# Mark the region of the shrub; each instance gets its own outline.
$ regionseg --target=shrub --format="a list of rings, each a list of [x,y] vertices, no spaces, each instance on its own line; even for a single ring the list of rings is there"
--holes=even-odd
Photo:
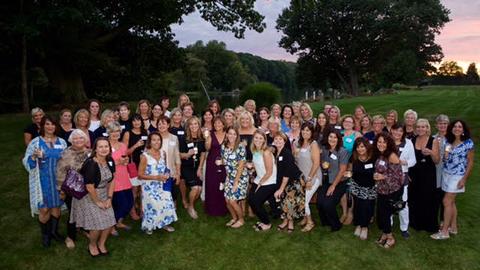
[[[251,99],[255,100],[257,109],[258,108],[263,106],[270,107],[273,103],[277,103],[281,101],[281,93],[279,88],[272,84],[267,82],[260,82],[253,84],[249,85],[242,91],[241,95],[241,99],[242,105],[246,100]]]

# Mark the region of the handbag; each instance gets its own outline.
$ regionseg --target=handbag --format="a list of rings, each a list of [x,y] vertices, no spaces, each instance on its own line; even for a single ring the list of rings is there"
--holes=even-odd
[[[398,212],[405,208],[406,204],[406,201],[401,200],[403,199],[397,200],[390,199],[389,201],[388,201],[393,210],[394,213]]]
[[[73,169],[69,169],[67,172],[64,182],[62,183],[61,190],[65,192],[68,195],[77,199],[82,199],[86,194],[87,196],[88,192],[86,189],[84,182],[83,177],[80,173]]]
[[[171,192],[173,188],[175,181],[173,177],[169,177],[163,184],[163,186],[162,186],[164,191]],[[171,171],[167,168],[165,168],[164,173],[165,174],[169,174],[170,172]]]
[[[129,176],[132,180],[132,178],[137,178],[138,176],[138,172],[136,164],[133,161],[127,164],[127,169]]]

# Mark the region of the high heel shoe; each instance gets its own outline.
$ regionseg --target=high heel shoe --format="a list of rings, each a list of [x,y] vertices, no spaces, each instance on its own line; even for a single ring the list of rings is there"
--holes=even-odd
[[[312,222],[307,222],[303,229],[300,231],[305,232],[310,232],[315,226],[316,225]]]
[[[384,248],[387,249],[393,248],[396,242],[394,238],[387,238],[384,244],[383,245]]]

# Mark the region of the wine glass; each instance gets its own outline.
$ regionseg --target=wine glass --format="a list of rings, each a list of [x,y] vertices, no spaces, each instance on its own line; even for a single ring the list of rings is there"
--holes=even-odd
[[[215,159],[215,164],[217,167],[217,172],[220,173],[222,172],[221,168],[222,164],[222,158],[221,156],[217,156]]]

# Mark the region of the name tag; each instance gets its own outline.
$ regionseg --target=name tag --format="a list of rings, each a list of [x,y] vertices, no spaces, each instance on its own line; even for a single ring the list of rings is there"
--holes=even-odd
[[[188,142],[187,147],[190,148],[194,147],[194,143],[189,143]]]
[[[302,153],[307,152],[307,149],[306,148],[302,148],[301,147],[300,152],[304,152]]]
[[[122,130],[126,128],[125,125],[121,125],[121,128]]]
[[[54,147],[54,149],[63,149],[63,146],[60,144],[55,144]]]
[[[386,164],[385,161],[381,160],[380,162],[379,160],[379,165],[384,166]]]
[[[404,149],[404,147],[400,147],[399,150],[401,153]]]
[[[279,161],[283,161],[283,156],[279,156],[278,159]]]
[[[370,142],[368,143],[373,144],[373,141],[371,140],[368,141]]]
[[[102,136],[107,137],[108,137],[108,133],[104,133],[106,132],[102,133]]]
[[[109,166],[113,166],[113,162],[112,161],[108,161]]]
[[[141,140],[147,140],[148,136],[141,136]]]
[[[234,154],[230,154],[232,155],[229,155],[229,159],[235,159],[235,155]]]
[[[184,131],[180,130],[178,132],[177,130],[177,135],[183,135],[186,133]]]
[[[172,146],[176,146],[176,142],[174,141],[169,141],[169,145]]]
[[[365,169],[369,169],[373,168],[373,164],[369,163],[371,164],[365,164],[364,168],[365,166]]]
[[[345,140],[347,143],[351,143],[353,141],[352,138],[346,138]]]
[[[337,156],[336,155],[332,153],[330,156],[331,159],[336,160],[337,160]]]
[[[221,183],[219,185],[219,190],[224,190],[224,185],[225,184]]]
[[[338,125],[337,125],[333,128],[338,129],[340,130],[342,127]]]

